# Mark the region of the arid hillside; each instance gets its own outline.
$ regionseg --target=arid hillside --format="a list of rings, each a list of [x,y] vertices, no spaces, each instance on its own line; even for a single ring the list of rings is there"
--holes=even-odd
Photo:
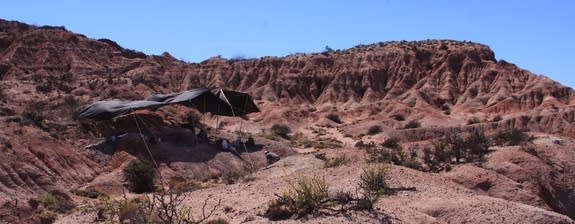
[[[430,204],[412,202],[414,212],[423,212],[420,220],[402,220],[406,222],[458,222],[455,206],[475,206],[464,201],[459,205],[445,202],[446,197],[432,199],[434,188],[448,192],[452,183],[456,189],[455,198],[484,198],[476,203],[486,208],[490,202],[502,207],[510,206],[543,219],[548,213],[558,220],[569,220],[565,215],[575,218],[575,187],[570,180],[575,163],[572,158],[575,134],[575,91],[544,76],[537,75],[496,57],[490,47],[478,43],[449,40],[395,41],[358,46],[344,50],[329,50],[319,53],[301,53],[280,57],[265,57],[254,59],[213,57],[199,63],[189,63],[176,59],[168,53],[150,56],[135,50],[125,49],[109,39],[97,40],[68,31],[64,27],[34,26],[12,21],[0,20],[0,125],[0,207],[0,220],[15,220],[27,214],[34,214],[36,207],[25,202],[49,191],[79,206],[76,196],[70,197],[70,190],[90,186],[107,187],[111,194],[121,192],[123,188],[119,175],[128,158],[138,157],[131,149],[139,144],[128,141],[123,152],[112,155],[100,155],[84,147],[105,138],[107,124],[78,118],[78,112],[94,101],[109,99],[140,100],[151,94],[181,91],[196,87],[220,87],[250,93],[262,112],[248,115],[245,119],[204,115],[201,120],[218,131],[216,135],[230,137],[238,130],[248,132],[265,142],[265,147],[277,149],[285,156],[296,154],[293,158],[311,159],[297,152],[315,152],[336,149],[361,157],[366,155],[354,151],[358,143],[379,142],[392,138],[398,139],[405,148],[418,144],[422,147],[436,139],[455,133],[469,133],[480,130],[490,134],[503,130],[520,129],[541,137],[527,154],[523,148],[489,148],[493,151],[479,164],[456,162],[451,171],[426,177],[426,173],[401,167],[392,168],[392,180],[398,182],[405,171],[414,178],[430,179],[432,190],[419,192]],[[162,153],[166,149],[180,149],[187,152],[184,146],[164,143],[154,149],[167,161],[162,167],[170,178],[198,178],[210,172],[220,173],[243,166],[245,159],[219,153],[203,155],[202,159]],[[186,135],[177,125],[186,118],[189,108],[175,106],[162,108],[151,116],[156,132],[166,134],[172,141],[185,141]],[[291,129],[291,141],[265,138],[273,124],[283,124]],[[397,217],[409,217],[409,211],[401,211],[402,200],[419,200],[420,196],[389,199],[396,210],[390,211]],[[247,156],[259,166],[265,166],[261,153]],[[481,192],[476,189],[489,176],[490,188]],[[439,204],[447,210],[434,211],[431,204]],[[341,173],[359,173],[357,166]],[[330,172],[314,166],[320,176]],[[246,205],[261,208],[267,201]],[[376,133],[369,133],[368,129],[377,126],[380,130]],[[268,201],[274,192],[267,192],[264,198]],[[222,188],[214,188],[206,192],[217,192]],[[443,181],[448,182],[447,187],[438,185]],[[517,196],[511,189],[521,191]],[[194,172],[181,174],[186,169]],[[477,214],[488,210],[478,209]]]

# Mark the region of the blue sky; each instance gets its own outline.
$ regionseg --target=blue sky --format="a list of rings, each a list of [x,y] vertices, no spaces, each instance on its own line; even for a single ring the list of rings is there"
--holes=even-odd
[[[176,58],[191,62],[200,62],[212,56],[220,55],[227,58],[240,57],[282,56],[299,52],[318,52],[329,46],[334,49],[345,49],[358,45],[394,40],[448,39],[473,41],[489,45],[498,59],[504,59],[536,74],[545,75],[570,87],[575,87],[575,36],[575,1],[567,0],[546,1],[522,0],[469,0],[465,1],[447,0],[427,0],[321,1],[317,0],[265,1],[246,0],[242,1],[187,1],[181,0],[165,1],[121,0],[79,1],[75,0],[45,1],[18,0],[3,3],[0,18],[25,22],[30,24],[64,26],[69,30],[94,38],[107,38],[116,41],[123,47],[142,51],[148,54],[160,54],[167,51]]]

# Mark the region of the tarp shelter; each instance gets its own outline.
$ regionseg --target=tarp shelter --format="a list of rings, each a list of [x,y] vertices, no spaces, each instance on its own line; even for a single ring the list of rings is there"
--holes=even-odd
[[[84,118],[88,118],[102,120],[109,120],[119,116],[124,115],[136,110],[147,109],[154,110],[160,107],[173,104],[179,104],[195,108],[203,113],[209,112],[215,115],[232,116],[242,116],[254,112],[259,112],[259,110],[249,95],[245,93],[220,89],[197,88],[191,90],[180,92],[165,94],[155,94],[148,97],[144,100],[134,101],[123,101],[117,100],[99,101],[87,107],[80,113],[79,117]]]
[[[233,116],[231,112],[229,112],[233,110],[229,103],[221,99],[215,95],[207,88],[198,88],[190,90],[176,93],[162,94],[155,94],[148,97],[144,100],[150,101],[154,101],[166,104],[179,104],[194,108],[195,108],[202,113],[206,113],[209,112],[213,114],[220,115]]]
[[[222,88],[217,88],[210,91],[219,98],[227,103],[231,107],[231,111],[222,111],[223,114],[220,113],[220,115],[233,116],[242,116],[251,113],[260,112],[260,111],[253,101],[253,100],[249,94],[235,91],[220,89]],[[217,114],[216,112],[212,114]]]
[[[80,112],[79,117],[83,118],[87,118],[99,120],[110,120],[116,117],[127,114],[135,110],[148,109],[157,109],[165,104],[158,102],[141,100],[137,101],[108,100],[110,101],[99,101],[94,103],[90,105]]]

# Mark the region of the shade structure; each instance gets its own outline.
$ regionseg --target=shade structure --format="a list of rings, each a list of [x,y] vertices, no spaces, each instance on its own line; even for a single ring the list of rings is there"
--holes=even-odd
[[[165,94],[155,94],[148,97],[145,100],[161,102],[167,104],[179,104],[194,108],[203,113],[209,113],[217,115],[234,116],[232,107],[229,103],[213,94],[208,88],[197,88],[181,92]]]
[[[143,100],[133,101],[110,100],[106,101],[98,101],[84,109],[79,116],[82,118],[88,118],[102,120],[108,120],[119,116],[124,115],[136,110],[147,109],[154,110],[166,105],[179,104],[194,108],[203,113],[210,113],[215,115],[232,116],[240,116],[259,111],[252,99],[248,94],[229,90],[202,88],[197,88],[185,91],[165,94],[155,94],[150,96]]]
[[[137,101],[108,100],[110,101],[99,101],[92,104],[87,107],[80,112],[79,117],[83,118],[87,118],[99,120],[110,120],[116,117],[127,114],[131,112],[136,110],[147,109],[157,109],[165,104],[158,102],[141,100]]]
[[[255,104],[253,100],[249,94],[230,90],[225,90],[220,88],[216,88],[211,90],[212,93],[220,99],[224,101],[229,104],[231,109],[231,113],[221,114],[219,115],[234,116],[243,116],[250,113],[260,112],[259,108]]]

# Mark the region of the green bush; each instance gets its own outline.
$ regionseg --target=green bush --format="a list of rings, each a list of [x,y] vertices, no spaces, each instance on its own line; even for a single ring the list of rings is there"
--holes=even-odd
[[[421,123],[417,120],[412,120],[408,122],[404,127],[404,129],[408,129],[419,128],[421,127]]]
[[[327,118],[330,120],[334,121],[336,123],[341,124],[343,123],[338,115],[333,113],[328,114],[326,117]]]
[[[382,130],[381,126],[377,125],[373,125],[375,126],[371,126],[368,130],[366,134],[369,135],[374,135],[379,133],[383,131]]]
[[[155,168],[150,162],[137,160],[132,160],[123,170],[123,174],[125,181],[128,181],[128,186],[130,191],[136,193],[153,192],[154,188],[154,182],[153,180],[156,174]]]
[[[289,139],[289,138],[288,134],[291,133],[291,129],[286,125],[280,124],[275,124],[271,127],[271,131],[272,135],[278,136],[281,137],[285,139]]]

